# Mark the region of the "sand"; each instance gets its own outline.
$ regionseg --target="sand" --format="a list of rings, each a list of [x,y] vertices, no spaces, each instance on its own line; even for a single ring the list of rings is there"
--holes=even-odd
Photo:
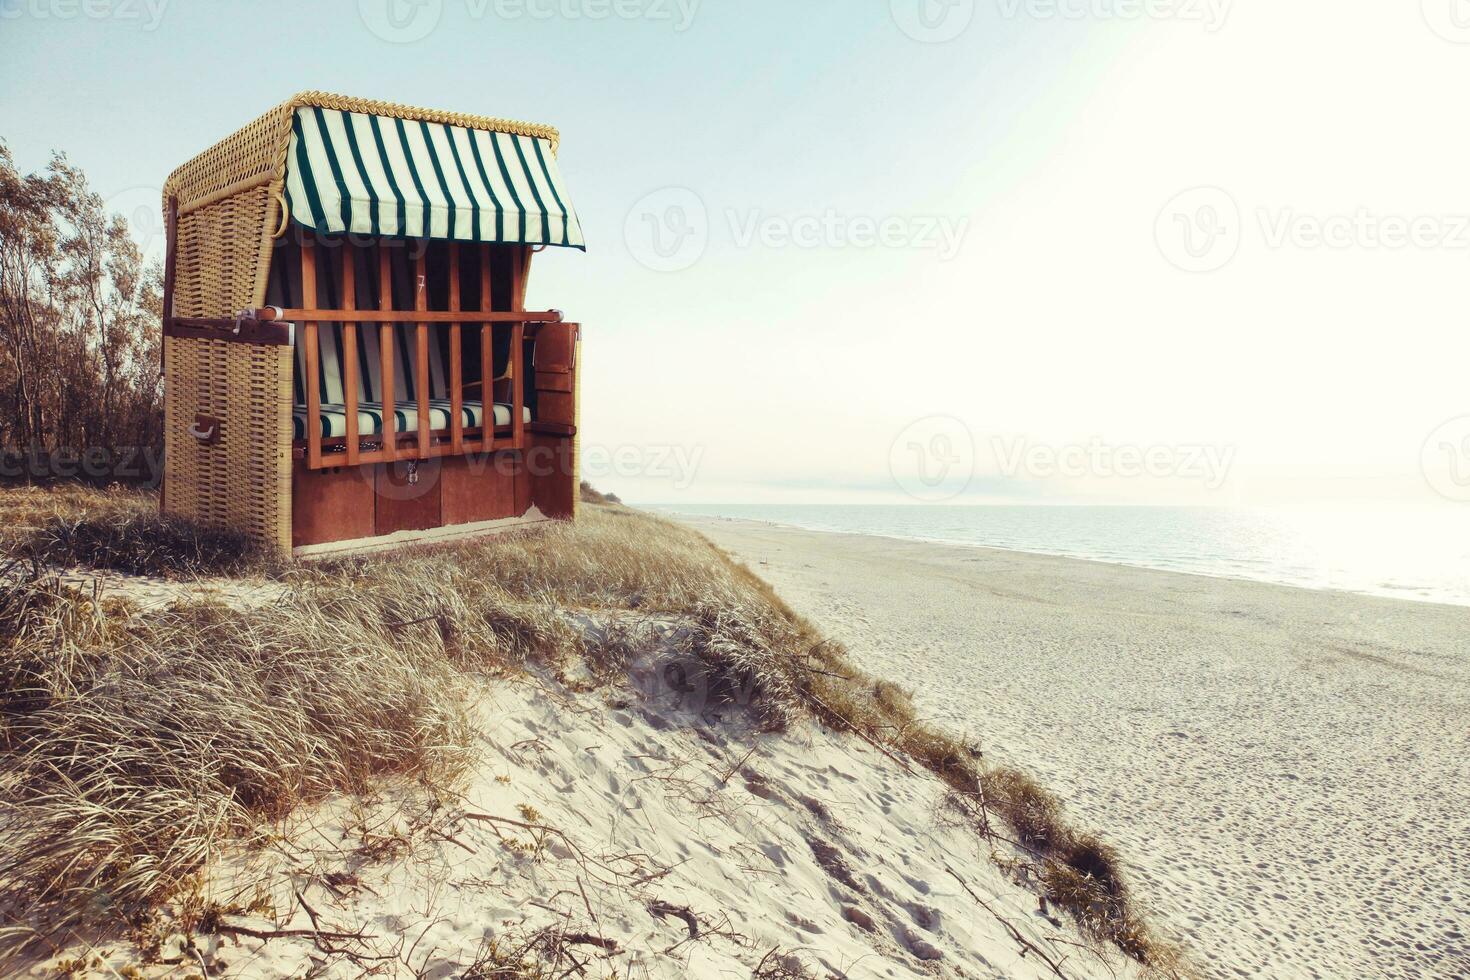
[[[225,908],[223,935],[198,936],[196,952],[185,952],[179,934],[164,940],[160,963],[146,964],[125,942],[69,949],[28,972],[51,977],[61,958],[91,962],[87,976],[176,976],[201,961],[211,977],[425,977],[496,976],[485,957],[490,946],[511,957],[538,937],[562,935],[562,959],[548,975],[600,978],[835,977],[903,980],[1055,977],[1039,949],[1069,977],[1126,980],[1139,972],[1115,951],[1088,951],[1072,924],[1041,913],[1034,895],[1002,874],[978,834],[943,812],[944,787],[930,773],[906,770],[861,741],[804,723],[779,736],[753,732],[742,709],[707,704],[656,654],[638,660],[630,684],[592,689],[535,675],[477,685],[479,760],[461,796],[434,799],[415,786],[385,787],[376,801],[340,800],[298,810],[261,850],[237,849],[207,869],[205,895]]]
[[[262,578],[235,578],[203,577],[176,579],[81,568],[51,568],[50,572],[64,586],[98,598],[123,600],[142,613],[161,611],[177,603],[217,602],[239,610],[279,603],[288,591],[284,585]],[[25,569],[16,569],[12,574],[22,575]]]
[[[990,755],[1028,768],[1065,799],[1073,816],[1122,848],[1137,890],[1162,923],[1191,946],[1206,976],[1470,977],[1470,610],[1000,551],[809,531],[745,521],[684,519],[769,580],[792,605],[847,643],[862,666],[911,684],[925,716],[977,735]]]

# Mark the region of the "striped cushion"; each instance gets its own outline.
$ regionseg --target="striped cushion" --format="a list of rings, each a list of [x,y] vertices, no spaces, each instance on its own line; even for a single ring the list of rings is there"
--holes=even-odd
[[[320,425],[323,438],[345,437],[346,433],[346,411],[344,405],[332,403],[320,405]],[[358,406],[359,434],[364,438],[383,434],[381,403],[363,403]],[[417,404],[401,401],[396,403],[395,428],[396,433],[415,433],[418,427]],[[430,401],[430,428],[437,431],[447,431],[450,427],[451,407],[449,400],[437,400]],[[462,406],[463,423],[466,428],[478,428],[481,424],[484,405],[480,402],[464,402]],[[306,439],[308,413],[306,407],[297,405],[293,411],[294,440]],[[509,426],[512,419],[512,405],[497,403],[494,407],[494,426]],[[523,421],[530,422],[532,418],[529,408],[523,408]]]
[[[343,361],[344,353],[343,330],[340,324],[324,323],[318,326],[318,396],[321,404],[342,404],[345,400]],[[382,395],[380,333],[376,325],[360,325],[357,331],[358,361],[357,370],[359,401],[376,401]],[[395,400],[416,401],[417,373],[417,349],[416,326],[398,324],[393,332],[395,342],[393,351]],[[447,332],[441,328],[429,328],[429,393],[431,398],[447,398],[449,393],[446,359]],[[302,386],[306,376],[304,331],[298,331],[296,348],[295,401],[298,406],[306,404],[306,392]]]

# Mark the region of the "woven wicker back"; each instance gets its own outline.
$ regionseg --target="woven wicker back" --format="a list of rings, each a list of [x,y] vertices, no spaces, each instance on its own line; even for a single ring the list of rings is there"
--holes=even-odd
[[[173,172],[164,187],[165,207],[169,196],[177,197],[180,210],[174,307],[176,316],[224,317],[261,302],[275,228],[280,216],[279,193],[282,184],[286,142],[289,135],[289,115],[279,106]]]
[[[267,547],[289,550],[291,538],[290,443],[291,438],[290,349],[172,337],[165,340],[165,508],[195,520],[235,528]],[[226,317],[263,302],[275,230],[280,219],[279,193],[289,118],[278,107],[176,170],[165,186],[165,198],[176,196],[180,212],[176,245],[176,273],[173,313],[178,316]],[[206,445],[189,434],[200,414],[220,420],[219,442]]]
[[[290,380],[290,347],[272,347],[169,337],[165,341],[168,368],[165,413],[165,505],[168,510],[202,522],[237,529],[267,547],[289,550],[291,534],[290,446],[291,442]],[[206,446],[189,434],[199,413],[220,420],[219,443]]]

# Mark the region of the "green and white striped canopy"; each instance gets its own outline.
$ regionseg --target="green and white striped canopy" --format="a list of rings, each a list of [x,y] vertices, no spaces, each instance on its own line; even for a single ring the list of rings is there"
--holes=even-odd
[[[296,222],[321,232],[573,247],[586,250],[583,237],[548,139],[305,105],[295,110],[284,186],[290,213]]]

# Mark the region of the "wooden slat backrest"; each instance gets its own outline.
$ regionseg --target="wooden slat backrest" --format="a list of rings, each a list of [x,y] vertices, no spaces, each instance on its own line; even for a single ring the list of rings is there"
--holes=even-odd
[[[300,375],[316,381],[298,386],[298,401],[308,418],[306,455],[309,466],[358,465],[486,451],[524,450],[529,440],[525,413],[537,373],[527,354],[532,336],[541,360],[540,326],[561,315],[525,312],[525,296],[532,249],[476,244],[470,254],[460,242],[434,245],[388,241],[366,246],[305,237],[291,271],[273,279],[272,290],[285,301],[296,300],[300,308],[281,307],[267,316],[317,314],[313,320],[300,319]],[[479,365],[465,355],[464,322],[478,326]],[[320,423],[323,406],[342,405],[331,411],[340,437],[329,440]],[[382,432],[363,431],[363,418],[382,407]],[[478,311],[466,311],[464,280],[473,290],[478,277]],[[508,352],[500,376],[496,378],[496,340]],[[497,263],[509,286],[496,303]],[[396,416],[400,405],[409,417],[406,433],[399,434]],[[466,383],[466,369],[482,378],[471,394]],[[479,426],[474,430],[466,406],[477,405]],[[508,402],[496,418],[496,394]],[[324,453],[329,441],[342,455]],[[473,271],[466,269],[466,255],[472,255]],[[510,320],[523,313],[528,320]]]
[[[479,449],[484,452],[490,452],[494,444],[494,406],[495,400],[493,366],[493,333],[491,324],[485,322],[480,329],[481,358],[480,377],[480,393],[483,409],[483,429]],[[480,308],[482,312],[493,312],[493,303],[491,267],[492,255],[491,248],[487,243],[479,247]]]
[[[453,454],[458,455],[464,452],[463,431],[463,378],[461,324],[457,322],[450,325],[450,361],[447,381],[450,389],[450,406],[451,446]],[[453,241],[449,245],[449,269],[448,302],[450,311],[459,312],[461,307],[460,266],[459,244]],[[484,409],[491,410],[494,406],[484,405]]]
[[[308,445],[308,464],[313,470],[321,467],[320,392],[318,383],[319,353],[318,323],[310,320],[304,327],[304,338],[306,344],[304,382],[307,411],[306,433]],[[307,308],[314,308],[317,302],[315,242],[308,237],[303,241],[301,251],[302,301]]]
[[[381,399],[384,415],[384,456],[387,461],[393,461],[397,456],[396,423],[396,394],[394,354],[395,326],[390,323],[382,323],[379,332],[379,341],[381,365]],[[379,271],[379,310],[387,310],[393,307],[391,258],[388,243],[380,243],[378,247]]]
[[[352,466],[358,465],[360,449],[358,407],[359,401],[359,366],[357,344],[357,323],[345,321],[342,325],[342,351],[341,368],[344,381],[345,430],[347,465]],[[354,309],[356,304],[355,249],[348,245],[341,248],[341,293],[340,300],[343,309]]]
[[[429,341],[428,326],[426,322],[418,322],[416,329],[416,378],[418,449],[420,456],[426,455],[430,446],[430,406]],[[415,263],[414,286],[414,311],[427,311],[427,283],[426,250],[420,250]]]

